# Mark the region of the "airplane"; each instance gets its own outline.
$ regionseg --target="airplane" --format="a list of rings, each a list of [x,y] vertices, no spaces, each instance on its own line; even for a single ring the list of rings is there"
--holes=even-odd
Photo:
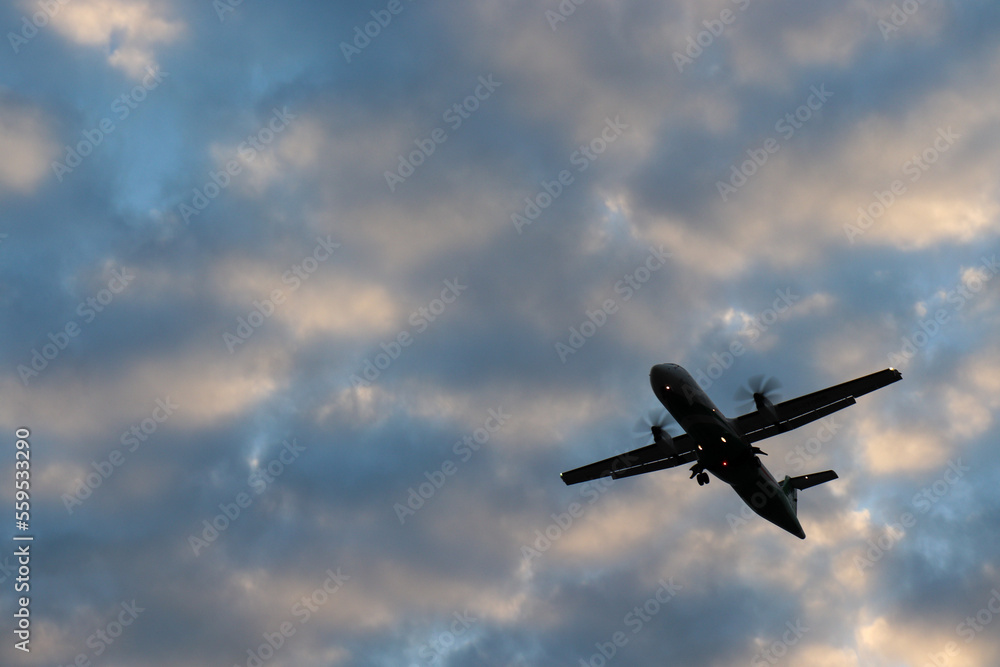
[[[650,381],[654,394],[686,433],[672,437],[662,422],[649,424],[654,443],[643,447],[562,473],[561,478],[568,486],[609,476],[617,479],[693,463],[690,476],[701,485],[710,483],[709,473],[729,484],[746,504],[761,517],[803,540],[805,535],[797,515],[797,495],[799,491],[839,478],[837,473],[830,470],[794,477],[786,475],[780,484],[761,462],[758,455],[767,455],[752,443],[801,427],[854,404],[856,398],[902,379],[901,371],[891,368],[776,404],[771,399],[777,386],[775,379],[752,378],[750,389],[742,388],[743,395],[752,400],[755,410],[734,419],[725,417],[690,374],[678,364],[664,363],[651,367]]]

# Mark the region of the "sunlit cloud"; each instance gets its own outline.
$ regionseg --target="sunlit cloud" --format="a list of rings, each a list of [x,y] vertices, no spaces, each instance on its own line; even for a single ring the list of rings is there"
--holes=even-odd
[[[101,48],[106,51],[108,64],[121,70],[134,79],[139,79],[146,74],[149,68],[156,68],[158,64],[155,52],[158,46],[172,43],[185,32],[185,23],[162,12],[165,6],[154,4],[145,0],[74,0],[53,14],[52,22],[55,29],[76,44],[93,48]]]
[[[32,594],[33,648],[45,663],[195,664],[548,664],[872,666],[923,665],[955,643],[948,665],[998,663],[992,623],[967,642],[956,628],[986,607],[998,582],[994,433],[1000,402],[996,241],[1000,234],[997,16],[985,3],[759,3],[754,1],[378,3],[366,8],[308,1],[294,11],[265,3],[156,3],[145,0],[69,0],[17,50],[0,99],[0,322],[7,364],[0,372],[0,425],[31,430],[32,516],[60,596],[55,623],[44,577]],[[810,425],[762,442],[761,462],[778,478],[834,468],[841,477],[797,496],[804,541],[753,513],[721,479],[699,486],[688,464],[637,477],[566,487],[559,473],[649,443],[653,433],[636,422],[660,407],[648,384],[652,364],[683,363],[727,416],[749,411],[733,394],[758,373],[781,378],[783,400],[896,365],[904,378],[838,413],[832,438]],[[115,127],[70,179],[47,178],[62,143],[91,131],[125,76],[135,84],[159,66],[173,81]],[[149,610],[98,657],[86,641],[132,599]],[[74,310],[121,270],[136,276],[91,322]],[[304,620],[292,611],[338,568],[350,579]],[[634,633],[634,613],[667,578],[682,588]],[[103,479],[123,437],[144,424],[156,433]],[[669,254],[627,300],[617,281],[635,277],[651,252]],[[71,514],[62,497],[99,476],[102,485]],[[41,8],[28,1],[7,12],[15,35]],[[151,417],[159,402],[177,406],[163,422]],[[305,448],[290,462],[279,457],[292,440]],[[486,76],[500,84],[486,97],[474,93]],[[60,335],[69,321],[87,325],[71,340]],[[8,641],[0,649],[3,665],[19,659]],[[468,112],[457,126],[445,118],[456,105]]]
[[[45,115],[37,109],[31,109],[8,98],[0,91],[0,164],[0,196],[6,193],[26,194],[33,191],[48,173],[50,161],[57,155],[57,148],[45,119]]]

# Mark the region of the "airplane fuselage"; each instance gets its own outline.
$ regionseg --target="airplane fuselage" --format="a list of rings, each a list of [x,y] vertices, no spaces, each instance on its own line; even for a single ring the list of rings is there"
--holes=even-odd
[[[730,485],[755,513],[802,539],[806,536],[797,517],[794,502],[760,461],[754,448],[743,437],[733,422],[720,411],[688,372],[678,365],[666,363],[654,366],[650,372],[650,382],[655,395],[681,426],[696,442],[697,463],[692,470],[708,472]]]

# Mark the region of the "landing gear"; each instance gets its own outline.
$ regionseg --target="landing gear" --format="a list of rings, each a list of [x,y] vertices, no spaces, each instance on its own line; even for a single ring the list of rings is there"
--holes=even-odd
[[[709,476],[704,467],[700,462],[691,468],[691,477],[697,480],[699,487],[708,484],[710,480]]]

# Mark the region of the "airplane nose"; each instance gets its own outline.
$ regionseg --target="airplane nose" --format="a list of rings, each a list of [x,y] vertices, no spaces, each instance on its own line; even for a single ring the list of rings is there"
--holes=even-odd
[[[669,364],[659,364],[653,366],[650,371],[650,380],[655,384],[660,384],[662,380],[666,378],[669,372]]]
[[[657,395],[659,391],[662,387],[670,385],[673,374],[672,364],[659,364],[652,367],[650,371],[650,383]]]

